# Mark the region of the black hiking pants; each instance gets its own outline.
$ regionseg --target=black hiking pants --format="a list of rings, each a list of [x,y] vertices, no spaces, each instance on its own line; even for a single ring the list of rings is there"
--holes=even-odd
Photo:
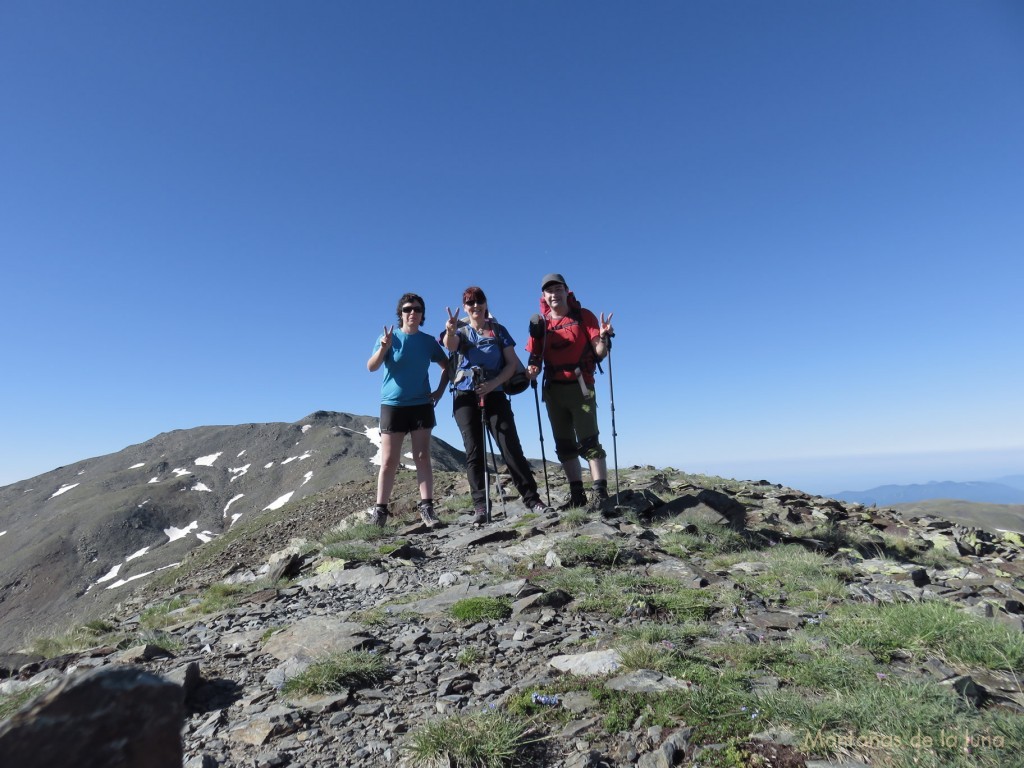
[[[527,506],[540,500],[536,481],[529,463],[524,455],[517,432],[511,403],[503,392],[492,392],[485,399],[484,409],[489,427],[510,474],[513,484]],[[485,478],[486,444],[478,396],[471,392],[460,392],[455,395],[453,406],[455,419],[461,431],[467,459],[467,474],[474,504],[482,506],[486,498]]]

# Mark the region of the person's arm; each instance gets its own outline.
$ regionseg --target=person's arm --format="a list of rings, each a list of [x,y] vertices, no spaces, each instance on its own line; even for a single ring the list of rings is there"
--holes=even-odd
[[[384,326],[384,331],[380,341],[380,345],[369,358],[367,362],[367,369],[371,372],[378,370],[383,363],[391,346],[394,325],[393,327]]]
[[[484,396],[488,395],[509,380],[515,373],[517,366],[517,361],[513,346],[507,346],[503,348],[503,359],[505,364],[499,373],[494,377],[476,388],[477,394]]]
[[[445,326],[445,332],[443,336],[443,345],[449,353],[457,351],[459,344],[458,331],[458,310],[453,316],[449,307],[445,307],[448,314],[448,319]]]
[[[449,381],[449,374],[447,365],[443,363],[438,363],[441,368],[442,372],[438,386],[431,395],[435,407],[442,398]]]
[[[611,321],[613,313],[609,313],[606,320],[603,311],[597,324],[597,334],[591,334],[591,343],[595,357],[599,360],[603,360],[607,355],[610,348],[610,338],[614,335],[614,331]]]
[[[544,320],[538,313],[531,317],[529,325],[529,336],[526,346],[528,357],[526,372],[527,377],[531,382],[540,374],[543,362],[542,357],[544,350],[544,341],[546,333],[546,324]]]

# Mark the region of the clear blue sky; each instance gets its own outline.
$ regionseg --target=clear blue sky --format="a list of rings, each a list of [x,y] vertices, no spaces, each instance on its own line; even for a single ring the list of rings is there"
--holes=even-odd
[[[560,271],[588,308],[615,313],[614,373],[618,461],[769,480],[821,492],[893,481],[968,480],[1024,471],[1024,308],[1024,4],[1009,1],[721,2],[60,2],[5,0],[0,6],[0,243],[3,283],[0,311],[0,485],[147,440],[160,432],[203,425],[296,420],[319,408],[377,415],[380,376],[364,369],[375,338],[404,290],[424,295],[433,333],[469,283],[485,287],[493,311],[523,345],[544,272]],[[514,404],[528,454],[539,456],[535,407],[529,392]],[[612,449],[607,375],[599,380],[604,442]],[[435,435],[461,446],[445,400]]]

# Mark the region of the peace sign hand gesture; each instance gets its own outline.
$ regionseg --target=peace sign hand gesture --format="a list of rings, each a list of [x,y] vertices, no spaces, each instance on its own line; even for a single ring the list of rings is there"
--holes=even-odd
[[[615,333],[611,322],[613,313],[608,314],[607,318],[605,318],[603,311],[600,316],[600,332],[602,337],[614,337]]]
[[[446,322],[446,330],[451,333],[455,333],[458,328],[458,324],[459,316],[461,312],[461,308],[457,308],[455,314],[453,315],[449,307],[446,307],[446,311],[448,315],[448,319]]]
[[[381,341],[381,348],[385,350],[389,348],[391,344],[394,329],[394,325],[390,326],[385,325],[383,328],[383,335]]]

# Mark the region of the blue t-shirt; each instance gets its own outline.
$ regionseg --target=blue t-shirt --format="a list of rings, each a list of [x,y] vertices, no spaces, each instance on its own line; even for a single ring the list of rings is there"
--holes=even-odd
[[[430,362],[435,362],[444,365],[447,359],[444,349],[431,335],[421,332],[409,335],[397,328],[392,335],[392,341],[383,363],[385,370],[381,391],[381,404],[395,406],[410,406],[430,404],[432,392],[429,379]],[[383,336],[379,336],[374,347],[374,352],[379,351]]]
[[[515,343],[505,328],[497,322],[491,321],[490,327],[493,335],[489,332],[479,333],[467,324],[459,328],[460,343],[458,352],[463,356],[458,370],[468,370],[475,366],[483,369],[485,381],[494,378],[505,368],[504,347],[514,347]],[[472,378],[467,376],[455,385],[457,391],[471,391],[479,382],[474,382]],[[503,387],[499,387],[496,391],[503,391]]]

